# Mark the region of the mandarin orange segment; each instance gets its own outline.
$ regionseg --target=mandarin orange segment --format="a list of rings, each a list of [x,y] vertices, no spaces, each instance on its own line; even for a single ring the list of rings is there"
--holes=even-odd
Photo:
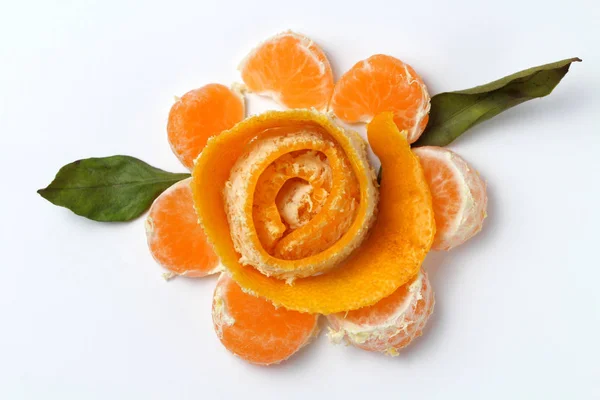
[[[424,146],[413,150],[418,157],[423,167],[432,195],[437,231],[433,246],[437,250],[449,250],[463,243],[475,235],[482,229],[483,221],[486,216],[487,202],[486,186],[484,181],[474,169],[467,164],[465,160],[450,150],[434,146]]]
[[[330,104],[330,108],[338,118],[348,123],[370,122],[374,116],[382,112],[389,111],[394,112],[394,120],[399,129],[407,131],[409,144],[415,142],[423,132],[427,124],[430,105],[430,97],[422,79],[410,66],[395,58],[387,55],[377,54],[359,62],[343,75],[336,84]]]
[[[184,275],[190,277],[200,277],[214,273],[220,270],[219,259],[210,246],[200,225],[194,209],[191,186],[191,177],[173,185],[159,196],[152,205],[146,220],[146,231],[148,245],[153,256],[158,263],[177,275]]]
[[[334,85],[332,69],[323,50],[311,40],[302,35],[289,31],[273,37],[264,42],[251,52],[242,62],[239,67],[244,82],[250,91],[270,97],[286,107],[293,108],[307,108],[312,107],[322,110],[326,108],[332,93]]]
[[[233,128],[210,140],[196,163],[193,173],[194,202],[202,224],[219,257],[234,279],[244,290],[266,298],[276,305],[304,312],[329,314],[368,306],[389,295],[416,275],[425,256],[429,250],[435,233],[431,196],[420,164],[410,149],[405,137],[395,126],[392,113],[385,113],[373,120],[368,128],[369,139],[384,168],[380,192],[379,216],[370,230],[375,213],[377,194],[374,184],[375,176],[366,159],[365,145],[357,135],[343,130],[322,113],[306,110],[292,110],[283,112],[273,111],[247,119]],[[240,186],[241,201],[237,218],[243,218],[249,227],[247,235],[232,236],[230,209],[224,191],[236,192],[238,187],[230,181],[233,166],[249,154],[248,149],[261,138],[278,137],[284,142],[290,136],[302,136],[298,146],[287,145],[280,149],[281,155],[270,145],[265,150],[273,151],[269,157],[274,161],[283,155],[307,150],[306,143],[312,146],[325,146],[319,151],[331,157],[332,175],[331,190],[358,191],[359,196],[354,217],[347,231],[325,251],[297,260],[282,260],[266,252],[254,227],[253,208],[254,193],[261,174],[272,162],[262,162],[264,153],[252,153],[259,162],[254,173],[238,181],[240,185],[246,182],[246,190]],[[247,261],[254,250],[272,265],[276,264],[291,271],[301,270],[308,265],[326,265],[345,251],[341,263],[324,274],[295,279],[291,285],[282,280],[265,275]],[[359,185],[355,186],[345,178],[347,173],[341,166],[345,164]],[[348,206],[349,202],[336,201],[336,207]],[[315,133],[329,139],[313,141]]]
[[[228,129],[244,118],[245,112],[244,100],[242,94],[232,90],[221,84],[209,84],[198,89],[192,90],[186,93],[173,104],[169,114],[167,129],[169,142],[174,153],[187,168],[192,169],[194,161],[206,144],[208,139],[224,130]]]
[[[416,277],[398,289],[394,293],[371,306],[344,313],[329,314],[328,319],[331,325],[329,336],[332,341],[338,342],[344,339],[349,343],[365,350],[397,355],[399,350],[405,347],[422,334],[423,329],[434,308],[434,294],[425,271],[420,271]]]
[[[223,272],[217,283],[214,296],[212,308],[213,321],[215,330],[220,340],[225,347],[234,354],[245,360],[255,364],[264,365],[279,363],[287,359],[308,343],[318,333],[318,316],[275,307],[271,302],[244,292],[227,274]]]

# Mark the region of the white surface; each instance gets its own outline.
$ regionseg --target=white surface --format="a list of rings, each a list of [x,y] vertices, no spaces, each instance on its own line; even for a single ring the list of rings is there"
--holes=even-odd
[[[339,2],[307,1],[291,6],[282,1],[243,1],[232,3],[221,1],[194,1],[187,4],[114,1],[2,2],[0,9],[0,166],[2,171],[0,317],[0,399],[243,399],[384,398],[505,399],[509,398],[586,399],[600,398],[600,263],[598,254],[600,146],[599,7],[597,0],[506,0],[501,2],[469,1],[389,1]],[[426,261],[437,297],[436,310],[423,337],[396,359],[329,344],[324,335],[285,365],[266,369],[245,364],[227,353],[213,332],[209,308],[215,279],[165,281],[146,248],[143,219],[127,224],[102,224],[88,221],[47,203],[34,192],[50,182],[61,165],[84,157],[129,154],[171,171],[184,170],[169,150],[164,129],[173,96],[210,82],[228,83],[237,79],[236,64],[258,41],[289,27],[309,35],[326,49],[338,76],[358,60],[380,51],[407,60],[425,79],[432,93],[475,86],[527,67],[574,56],[583,58],[550,97],[523,105],[477,128],[451,146],[480,171],[489,184],[489,217],[479,237],[449,254],[431,254]]]

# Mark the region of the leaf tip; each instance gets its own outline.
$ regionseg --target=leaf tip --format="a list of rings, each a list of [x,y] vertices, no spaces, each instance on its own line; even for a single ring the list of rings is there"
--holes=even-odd
[[[54,204],[53,199],[52,201],[51,189],[50,191],[48,187],[47,188],[43,188],[36,191],[41,197],[50,202]]]

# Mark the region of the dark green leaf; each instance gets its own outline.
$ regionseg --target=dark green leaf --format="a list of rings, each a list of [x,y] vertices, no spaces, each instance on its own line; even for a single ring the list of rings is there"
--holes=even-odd
[[[68,164],[61,168],[52,182],[47,188],[38,190],[40,195],[55,205],[66,207],[79,215],[98,221],[129,221],[141,215],[151,204],[156,197],[173,184],[190,176],[188,173],[170,173],[151,166],[141,160],[128,156],[117,155],[112,157],[83,159]]]
[[[430,119],[426,129],[420,138],[413,146],[422,146],[427,145],[444,146],[450,143],[470,128],[477,124],[487,120],[510,108],[529,100],[546,96],[551,93],[568,71],[571,63],[582,61],[578,58],[572,58],[528,69],[487,84],[462,91],[442,93],[434,96],[431,101]]]

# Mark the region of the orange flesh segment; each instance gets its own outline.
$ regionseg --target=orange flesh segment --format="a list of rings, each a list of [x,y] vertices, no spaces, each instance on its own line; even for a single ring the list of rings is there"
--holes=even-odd
[[[271,97],[288,108],[306,108],[313,107],[319,110],[325,109],[333,91],[334,84],[332,70],[324,52],[310,39],[302,35],[291,32],[285,32],[269,39],[251,52],[242,62],[239,68],[244,82],[251,92]]]
[[[248,119],[211,140],[199,158],[193,172],[193,186],[195,206],[205,230],[222,262],[237,283],[246,290],[271,300],[274,304],[298,311],[327,314],[360,308],[370,305],[389,295],[416,275],[423,260],[431,245],[435,231],[431,198],[420,164],[411,151],[405,138],[396,127],[391,113],[385,113],[373,119],[368,129],[369,141],[382,162],[384,169],[380,192],[379,216],[368,238],[342,265],[324,274],[295,280],[292,286],[284,281],[263,275],[253,267],[242,265],[232,240],[222,192],[232,167],[257,129],[310,124],[319,126],[330,134],[349,155],[349,161],[361,188],[361,201],[356,219],[359,225],[350,229],[354,234],[360,229],[362,216],[365,212],[367,193],[363,190],[372,177],[347,148],[348,137],[324,115],[309,110],[295,110],[284,112],[271,112]],[[342,249],[346,245],[337,243]]]
[[[377,54],[357,63],[337,81],[330,104],[330,109],[342,120],[349,123],[364,122],[370,122],[374,116],[382,112],[389,111],[394,112],[394,120],[399,129],[407,131],[409,144],[415,142],[427,126],[430,104],[430,98],[426,87],[422,79],[410,66],[395,58],[387,55]]]
[[[329,335],[335,342],[343,338],[351,344],[362,349],[396,355],[397,351],[407,346],[411,341],[420,336],[425,325],[434,308],[434,294],[426,273],[422,270],[416,277],[398,289],[394,293],[371,306],[344,313],[338,313],[327,316],[332,328]]]
[[[194,209],[191,186],[191,177],[173,185],[159,196],[152,205],[146,220],[146,231],[148,245],[153,256],[158,263],[175,274],[193,277],[200,277],[217,272],[220,266],[218,258],[208,243],[205,235],[199,223]]]
[[[430,187],[433,200],[433,206],[437,228],[433,248],[437,250],[449,250],[463,243],[475,235],[482,229],[483,221],[487,214],[487,198],[485,182],[481,178],[475,169],[471,168],[462,158],[455,153],[447,149],[435,146],[427,146],[414,149],[414,153],[418,156],[423,167],[426,179]]]
[[[218,279],[213,302],[213,321],[216,333],[224,346],[234,354],[245,360],[255,364],[266,365],[278,363],[287,359],[308,343],[318,330],[318,316],[280,308],[275,308],[272,303],[264,299],[246,293],[225,273]]]
[[[194,161],[206,144],[208,139],[224,130],[228,129],[244,118],[245,112],[244,100],[241,94],[233,91],[222,84],[209,84],[200,88],[187,92],[173,104],[169,115],[167,129],[169,142],[173,151],[180,160],[188,169],[192,169]]]

